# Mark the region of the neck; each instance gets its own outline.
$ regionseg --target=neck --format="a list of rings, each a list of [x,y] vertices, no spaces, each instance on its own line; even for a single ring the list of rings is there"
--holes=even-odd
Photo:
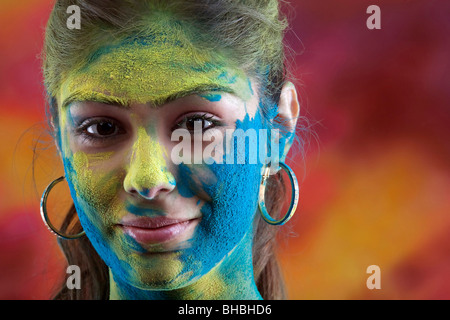
[[[257,288],[254,280],[252,258],[252,243],[250,235],[246,235],[230,254],[225,257],[219,264],[197,280],[181,288],[170,290],[146,290],[134,287],[128,283],[116,280],[110,269],[110,299],[113,300],[257,300],[262,298]]]

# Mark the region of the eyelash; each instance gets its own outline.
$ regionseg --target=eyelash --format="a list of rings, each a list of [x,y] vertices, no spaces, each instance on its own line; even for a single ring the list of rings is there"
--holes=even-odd
[[[204,129],[202,127],[202,131],[204,132],[214,128],[217,126],[221,126],[222,122],[216,119],[214,119],[214,116],[210,115],[209,116],[205,113],[201,113],[203,114],[193,114],[183,117],[183,119],[176,124],[172,130],[174,130],[178,128],[181,128],[184,123],[185,125],[188,120],[194,119],[194,121],[200,121],[198,120],[211,122],[210,126]]]
[[[118,122],[113,119],[109,118],[91,118],[80,122],[82,123],[76,125],[76,134],[82,137],[84,141],[91,142],[101,142],[105,140],[117,138],[117,136],[124,133],[122,126]],[[119,131],[119,133],[112,135],[108,135],[104,136],[92,134],[87,132],[88,128],[101,123],[112,123]]]

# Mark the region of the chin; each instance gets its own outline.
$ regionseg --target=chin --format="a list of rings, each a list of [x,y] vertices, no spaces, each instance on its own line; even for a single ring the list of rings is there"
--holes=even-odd
[[[134,287],[145,290],[172,290],[181,288],[188,285],[194,281],[193,277],[194,271],[185,270],[184,265],[179,258],[181,252],[164,252],[160,253],[153,253],[149,255],[144,255],[140,254],[132,255],[132,260],[127,263],[129,266],[125,277],[121,278]]]

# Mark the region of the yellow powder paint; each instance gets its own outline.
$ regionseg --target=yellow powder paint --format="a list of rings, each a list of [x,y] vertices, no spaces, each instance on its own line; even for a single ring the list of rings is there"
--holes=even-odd
[[[175,286],[186,281],[189,276],[181,274],[183,267],[183,265],[179,258],[181,252],[167,252],[167,253],[158,255],[157,258],[148,257],[137,254],[133,254],[131,259],[132,277],[141,281],[138,281],[147,284],[151,286],[161,284],[167,285],[169,283]],[[126,262],[130,262],[129,258]]]
[[[60,110],[59,111],[59,126],[61,129],[60,137],[61,141],[61,146],[62,150],[60,150],[63,156],[68,157],[71,155],[71,152],[67,129],[69,126],[67,116],[68,118],[68,112],[64,112]]]
[[[153,188],[162,183],[173,183],[174,179],[171,174],[167,169],[163,151],[164,149],[158,142],[156,139],[152,139],[144,127],[139,127],[137,131],[137,137],[133,147],[130,163],[127,174],[124,181],[124,187],[128,190],[133,188],[137,188],[141,191],[147,189]]]
[[[91,164],[95,163],[99,161],[103,161],[111,159],[112,155],[113,157],[114,152],[110,151],[111,152],[99,152],[86,154],[88,161]]]
[[[121,186],[120,177],[117,172],[99,168],[93,170],[92,168],[96,161],[101,161],[112,156],[112,152],[93,154],[87,154],[81,151],[73,153],[72,164],[75,176],[71,177],[77,197],[85,202],[88,206],[93,208],[98,215],[97,216],[107,217],[104,219],[113,219],[114,215],[110,214],[112,212],[118,212],[119,209],[114,201]]]
[[[124,42],[120,45],[103,49],[95,60],[89,63],[85,62],[82,67],[75,68],[66,76],[61,86],[58,97],[59,105],[64,105],[73,100],[90,100],[110,102],[126,105],[134,103],[152,103],[158,105],[166,99],[200,87],[217,87],[230,89],[228,91],[236,93],[246,100],[250,98],[247,88],[247,78],[243,72],[237,69],[225,68],[226,60],[216,53],[212,56],[207,50],[199,50],[189,42],[186,36],[181,37],[179,32],[165,33],[155,37],[151,42],[143,43],[137,40]]]
[[[92,179],[92,170],[89,169],[89,163],[87,153],[80,151],[73,153],[72,164],[74,170],[77,174],[77,181],[83,181],[85,185],[87,183],[86,182]]]
[[[193,290],[185,293],[184,299],[189,300],[195,300],[199,299],[206,300],[210,300],[217,299],[217,295],[224,292],[229,288],[230,284],[227,284],[219,270],[218,266],[215,266],[210,272],[206,274],[196,282]]]
[[[191,273],[181,274],[183,268],[182,263],[179,259],[180,252],[171,252],[156,256],[158,257],[145,256],[138,254],[129,254],[129,252],[123,252],[118,255],[120,256],[125,255],[121,259],[123,262],[129,265],[127,280],[130,284],[142,289],[155,288],[170,288],[177,289],[179,285],[186,282],[191,275]],[[110,281],[110,299],[114,300],[118,299],[129,298],[129,292],[121,290],[115,281]],[[110,268],[110,279],[115,280]],[[169,290],[167,293],[170,294]]]

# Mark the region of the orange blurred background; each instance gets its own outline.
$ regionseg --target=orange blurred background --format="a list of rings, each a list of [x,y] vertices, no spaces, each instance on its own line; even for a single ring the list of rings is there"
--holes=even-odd
[[[295,216],[282,230],[285,236],[280,241],[279,254],[286,280],[290,299],[450,299],[450,170],[450,40],[450,1],[409,0],[369,1],[332,0],[308,1],[291,1],[291,29],[286,38],[293,51],[297,52],[293,66],[302,102],[302,115],[308,118],[318,139],[311,137],[304,161],[294,154],[289,162],[301,181],[300,204]],[[44,97],[39,56],[42,46],[44,27],[52,6],[51,0],[1,1],[0,8],[0,151],[0,299],[48,299],[58,280],[65,277],[64,262],[55,239],[44,226],[39,216],[39,199],[46,185],[64,172],[45,126]],[[381,30],[368,30],[366,8],[374,3],[381,8]],[[381,272],[381,289],[368,290],[366,268],[371,265],[379,265]]]

